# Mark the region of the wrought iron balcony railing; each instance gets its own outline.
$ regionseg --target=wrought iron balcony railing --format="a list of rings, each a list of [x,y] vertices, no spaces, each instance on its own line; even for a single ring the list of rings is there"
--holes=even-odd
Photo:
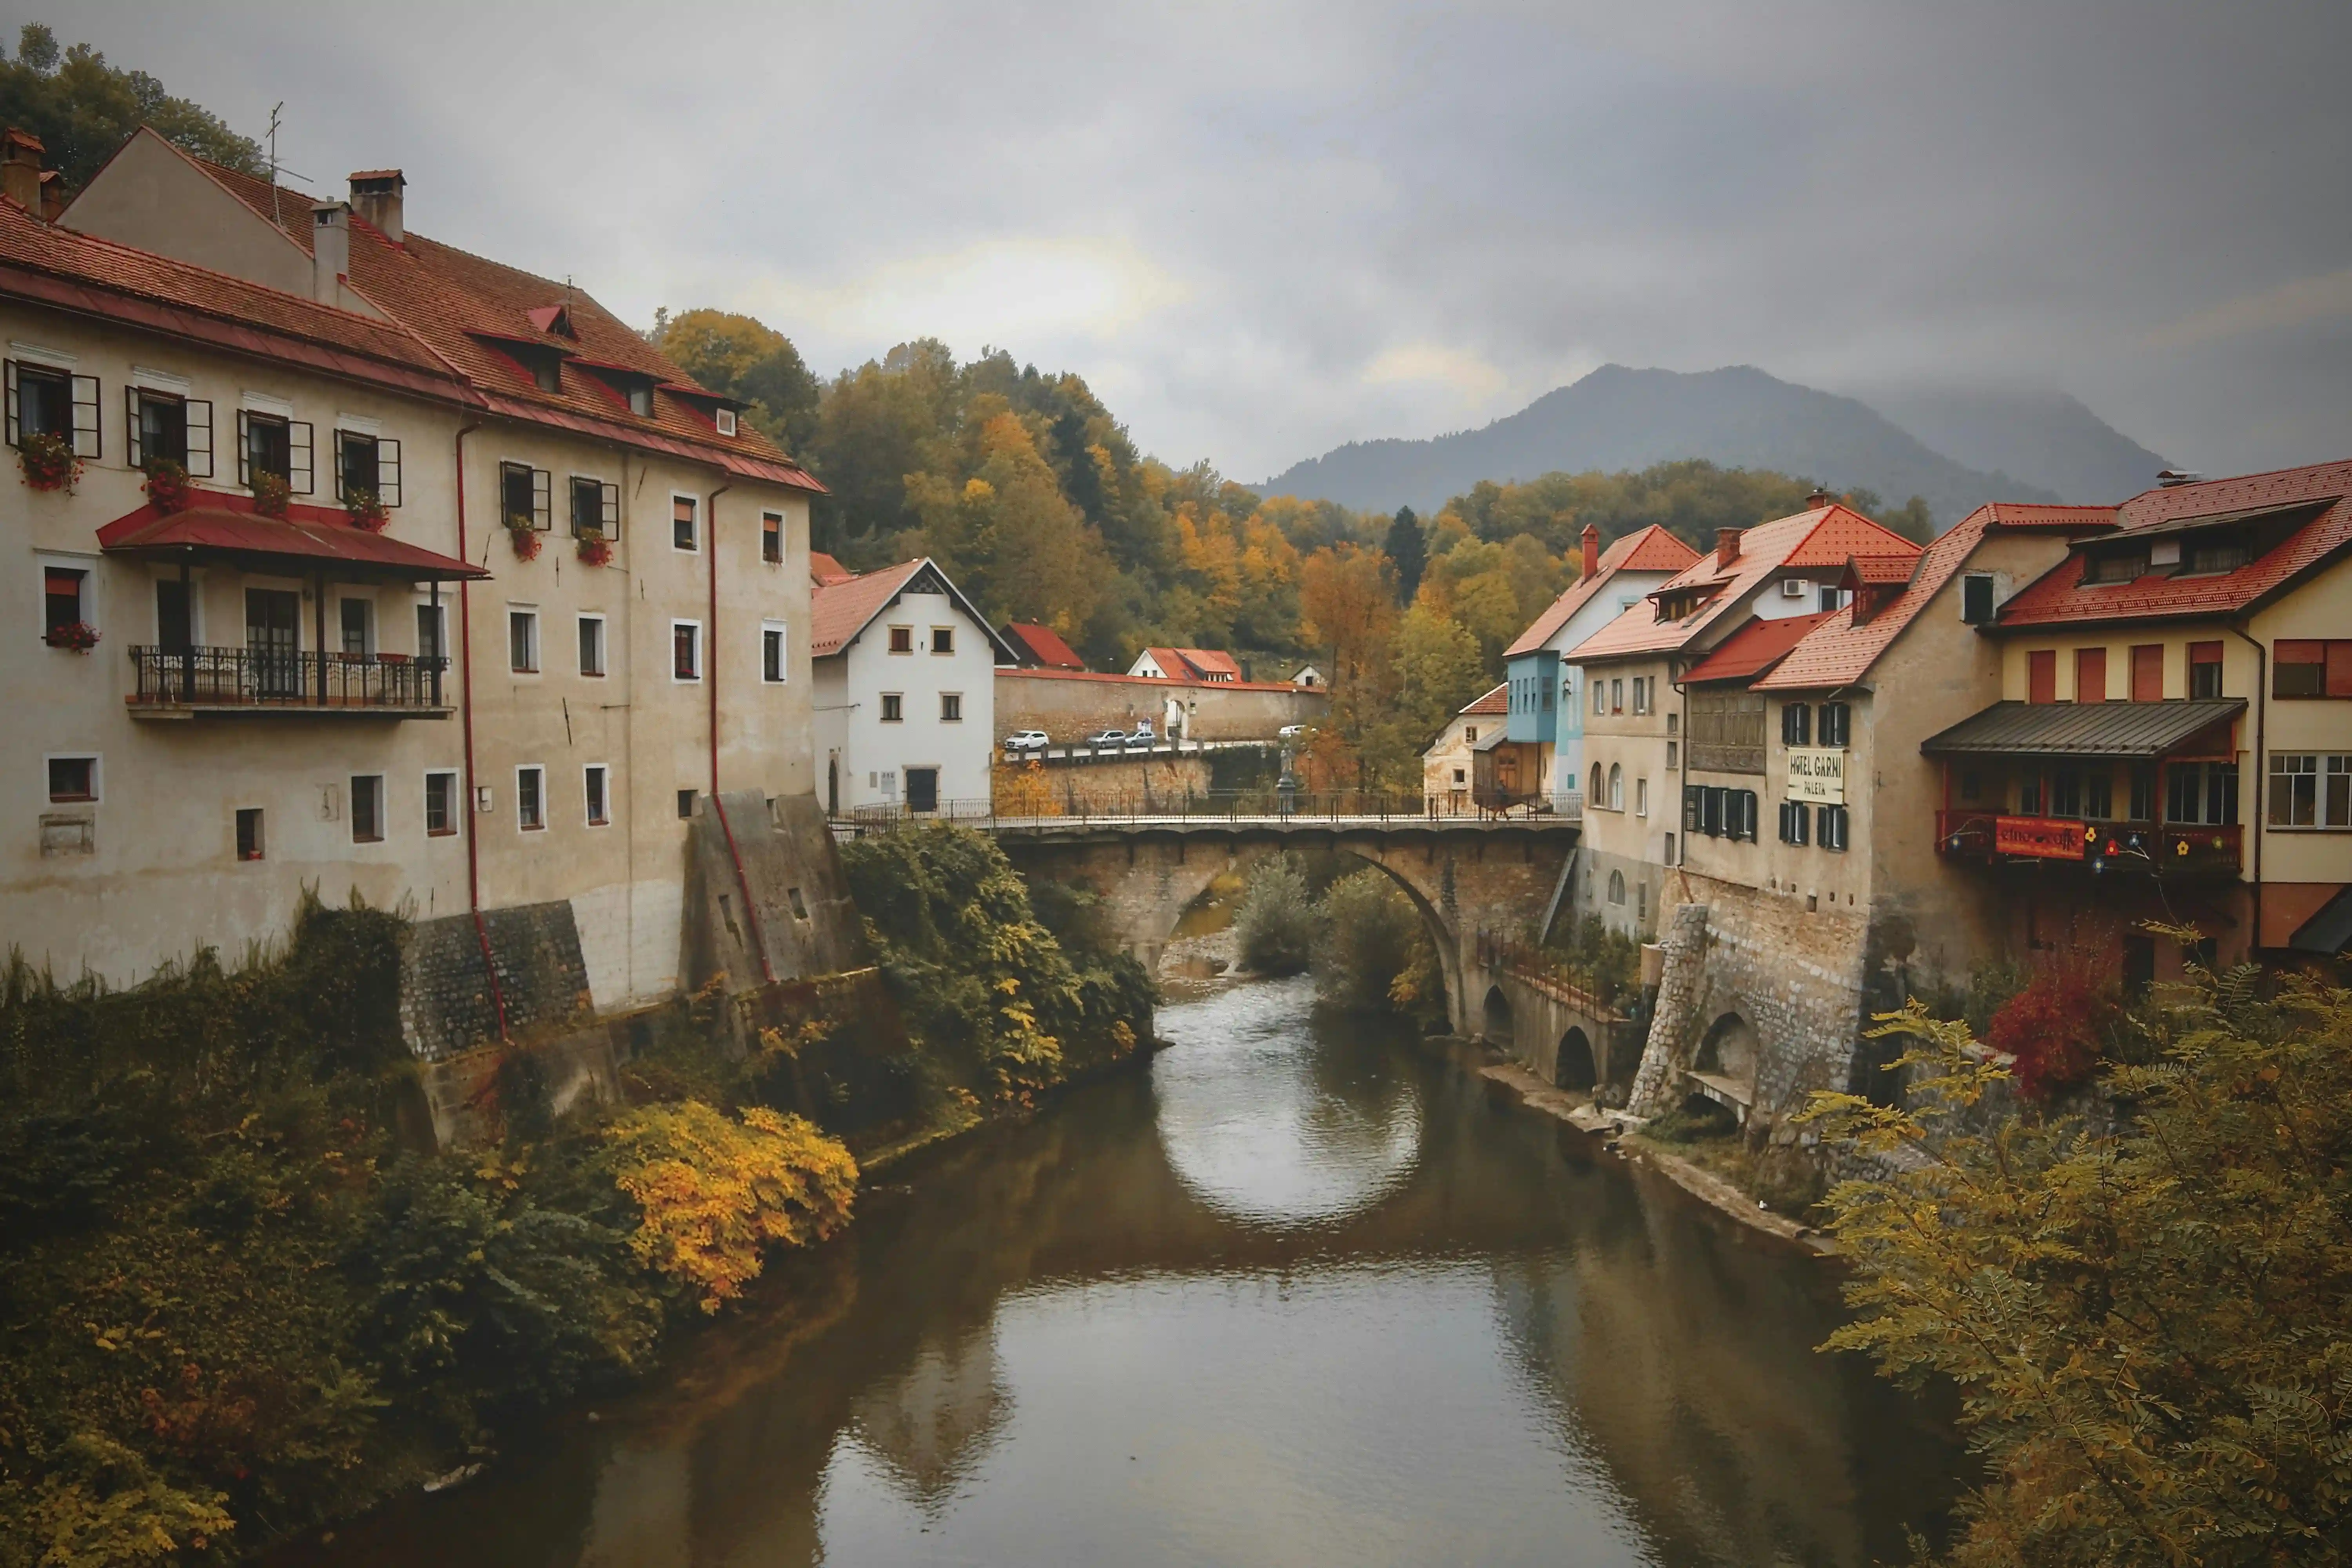
[[[127,701],[134,712],[330,711],[364,714],[442,716],[450,710],[443,691],[448,659],[393,654],[360,655],[232,647],[134,646],[130,650],[136,680]]]

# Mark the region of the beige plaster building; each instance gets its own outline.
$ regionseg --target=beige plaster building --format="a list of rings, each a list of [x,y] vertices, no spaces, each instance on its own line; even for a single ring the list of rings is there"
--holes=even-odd
[[[1431,810],[1446,815],[1463,815],[1471,812],[1478,802],[1475,791],[1481,745],[1490,748],[1504,739],[1509,709],[1508,683],[1505,681],[1461,709],[1424,752],[1424,795]]]
[[[807,518],[814,480],[583,292],[436,244],[406,228],[398,172],[354,174],[348,204],[314,202],[197,161],[142,131],[51,226],[26,209],[14,164],[0,208],[0,310],[7,347],[7,441],[23,461],[54,430],[81,455],[79,480],[49,490],[7,476],[0,542],[18,554],[0,610],[39,630],[0,658],[0,690],[26,734],[1,794],[21,824],[0,858],[0,937],[67,975],[86,968],[124,984],[206,945],[230,952],[284,933],[302,889],[410,908],[425,925],[454,916],[504,1023],[516,1004],[498,977],[542,958],[602,1012],[667,995],[679,983],[688,835],[717,794],[811,795]],[[160,458],[185,468],[185,495],[148,498],[144,468]]]

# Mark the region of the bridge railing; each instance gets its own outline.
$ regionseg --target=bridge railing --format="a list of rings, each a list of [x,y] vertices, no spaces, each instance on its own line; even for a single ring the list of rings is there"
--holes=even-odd
[[[1405,795],[1368,791],[1288,792],[1272,789],[1056,794],[1048,789],[1023,792],[1017,785],[1003,798],[943,800],[920,812],[899,801],[855,806],[835,815],[835,825],[857,833],[940,820],[983,827],[1159,822],[1219,821],[1355,822],[1561,820],[1543,797],[1488,803],[1444,793]]]
[[[1620,980],[1577,963],[1563,952],[1528,942],[1515,933],[1479,928],[1475,934],[1475,952],[1479,966],[1509,973],[1559,995],[1560,999],[1604,1021],[1622,1021],[1638,1015],[1641,1000],[1638,982],[1629,989]]]

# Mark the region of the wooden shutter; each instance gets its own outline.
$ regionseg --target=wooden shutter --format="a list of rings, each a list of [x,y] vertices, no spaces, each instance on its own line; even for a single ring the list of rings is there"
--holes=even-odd
[[[0,376],[5,376],[5,428],[6,444],[13,447],[18,445],[20,438],[17,362],[8,360],[0,363]]]
[[[535,531],[551,531],[551,474],[549,470],[533,468],[530,470],[532,489],[532,520]]]
[[[2131,649],[2131,700],[2137,702],[2160,701],[2163,697],[2164,649],[2162,645],[2136,645]]]
[[[213,406],[210,400],[192,400],[184,402],[187,458],[186,467],[190,478],[214,478],[213,422]]]
[[[100,385],[97,377],[76,374],[70,377],[73,450],[78,457],[94,459],[102,457],[100,419],[99,407]]]
[[[289,491],[306,496],[314,492],[314,431],[310,422],[289,422]]]
[[[2076,655],[2076,702],[2081,703],[2105,702],[2107,694],[2106,651],[2104,647],[2078,649]]]
[[[236,414],[236,479],[239,485],[249,489],[251,484],[250,461],[250,445],[247,411],[240,408]]]
[[[2352,698],[2352,641],[2337,640],[2326,643],[2325,692],[2330,698]]]
[[[603,530],[608,541],[617,540],[619,531],[618,523],[620,491],[617,483],[600,483],[600,519]]]
[[[2055,702],[2056,650],[2037,650],[2029,653],[2029,702],[2038,704]]]
[[[379,503],[387,508],[395,508],[401,505],[402,480],[400,442],[394,438],[380,438],[376,441],[377,465],[377,491]]]
[[[126,464],[133,469],[140,468],[143,463],[141,392],[137,386],[127,386],[125,390],[126,401]]]

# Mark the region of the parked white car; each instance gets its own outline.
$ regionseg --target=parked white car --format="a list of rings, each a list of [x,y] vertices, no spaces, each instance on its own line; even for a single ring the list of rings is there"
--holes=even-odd
[[[1304,724],[1292,724],[1282,727],[1278,731],[1278,738],[1284,740],[1294,740],[1302,738],[1307,734],[1308,727]]]
[[[1004,742],[1004,749],[1009,752],[1044,752],[1050,746],[1050,738],[1044,731],[1025,730],[1010,734]]]

